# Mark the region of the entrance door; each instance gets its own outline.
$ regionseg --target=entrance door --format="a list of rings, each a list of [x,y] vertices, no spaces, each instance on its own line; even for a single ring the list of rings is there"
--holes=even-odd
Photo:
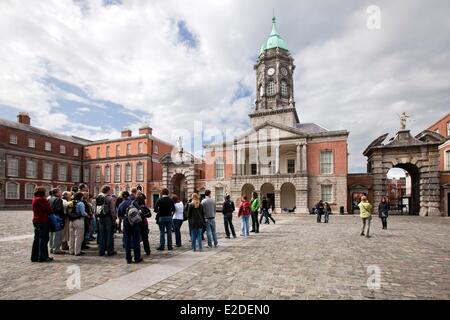
[[[275,194],[273,193],[267,193],[266,196],[269,201],[270,208],[271,207],[273,207],[271,206],[275,207]]]

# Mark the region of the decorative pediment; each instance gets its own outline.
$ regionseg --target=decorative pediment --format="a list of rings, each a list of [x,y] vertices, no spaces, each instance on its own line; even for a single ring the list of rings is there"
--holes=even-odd
[[[414,137],[422,142],[431,143],[435,142],[440,144],[445,142],[446,140],[446,138],[440,134],[436,132],[429,130],[424,130]]]

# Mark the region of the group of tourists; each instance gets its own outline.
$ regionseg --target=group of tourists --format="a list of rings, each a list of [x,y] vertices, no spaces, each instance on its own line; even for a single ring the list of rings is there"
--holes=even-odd
[[[95,197],[89,193],[86,184],[77,187],[73,187],[71,191],[62,192],[56,188],[50,191],[47,197],[45,187],[36,187],[32,201],[34,234],[31,258],[31,262],[49,262],[54,260],[49,256],[49,252],[55,255],[66,254],[81,256],[90,248],[91,241],[96,241],[99,256],[112,256],[117,254],[114,245],[114,233],[123,233],[122,243],[127,263],[138,263],[143,261],[141,254],[141,241],[147,257],[151,254],[149,239],[149,229],[148,218],[152,218],[152,213],[146,204],[146,196],[137,188],[122,192],[119,196],[114,195],[109,185],[102,187],[101,192]],[[199,194],[193,193],[188,201],[183,202],[175,195],[169,197],[169,190],[164,188],[153,209],[160,233],[158,250],[173,250],[172,233],[175,233],[175,247],[182,247],[181,226],[187,220],[192,251],[202,251],[205,231],[207,235],[207,244],[209,248],[219,246],[216,228],[216,202],[212,199],[210,190],[205,190],[205,197],[201,200]],[[264,196],[262,202],[254,191],[250,200],[243,196],[238,211],[238,216],[242,221],[241,236],[248,237],[250,232],[259,233],[259,225],[265,217],[265,223],[276,222],[270,212],[271,206],[270,201]],[[236,231],[233,224],[233,214],[236,210],[234,203],[227,194],[222,209],[226,238],[236,238]],[[252,217],[252,230],[249,230],[249,221]],[[258,221],[258,213],[262,215]]]
[[[322,221],[322,216],[324,216],[324,223],[328,223],[329,221],[329,216],[331,213],[331,208],[328,202],[323,202],[325,201],[321,200],[316,204],[314,211],[317,217],[317,223],[321,223]]]

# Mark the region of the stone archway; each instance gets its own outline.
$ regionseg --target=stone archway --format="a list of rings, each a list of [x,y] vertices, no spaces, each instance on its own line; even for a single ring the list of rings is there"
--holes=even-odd
[[[296,208],[296,190],[295,186],[291,183],[290,182],[286,182],[281,186],[280,191],[280,206],[282,210],[286,209],[290,210],[294,209],[295,206]]]
[[[181,173],[177,173],[172,176],[170,183],[170,187],[169,189],[171,193],[177,195],[179,199],[185,199],[188,197],[187,190],[188,189],[186,176]]]
[[[278,205],[275,200],[275,187],[270,183],[265,183],[261,186],[260,191],[261,200],[264,196],[265,197],[269,200],[270,206],[274,206],[274,207]]]
[[[400,164],[393,165],[392,169],[393,168],[399,168],[404,170],[408,174],[411,181],[410,184],[411,189],[409,193],[405,194],[403,200],[407,200],[408,211],[407,214],[412,215],[419,215],[420,211],[420,171],[417,166],[410,163],[400,163]]]
[[[389,170],[396,167],[406,170],[411,176],[413,189],[411,196],[411,213],[426,216],[430,215],[437,216],[441,215],[440,208],[439,161],[439,151],[438,147],[442,142],[442,136],[436,134],[428,130],[425,130],[415,137],[412,137],[409,130],[401,130],[386,144],[382,144],[388,134],[385,134],[374,140],[366,149],[363,154],[368,157],[368,173],[373,174],[373,199],[375,206],[379,203],[382,197],[387,196],[387,188],[386,177]]]

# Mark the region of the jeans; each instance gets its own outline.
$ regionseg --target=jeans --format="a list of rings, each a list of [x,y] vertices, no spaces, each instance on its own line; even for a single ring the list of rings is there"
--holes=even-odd
[[[131,250],[133,247],[134,258],[135,262],[141,259],[140,245],[141,229],[141,222],[134,225],[130,225],[130,224],[126,218],[123,221],[123,236],[125,248],[126,256],[126,260],[131,263],[132,258],[131,254]]]
[[[322,214],[321,213],[317,213],[317,223],[321,223],[322,218]]]
[[[244,237],[250,236],[249,235],[249,216],[242,216],[241,219],[241,232]]]
[[[366,225],[367,225],[367,231],[366,236],[369,237],[370,227],[371,217],[367,217],[369,218],[362,218],[363,226],[362,225],[361,235],[364,235],[364,233]]]
[[[59,231],[50,233],[50,244],[49,242],[50,249],[57,252],[57,251],[61,251],[62,239],[62,230]]]
[[[164,217],[159,217],[159,221],[160,239],[160,248],[164,248],[165,244],[165,234],[167,231],[167,241],[168,249],[172,249],[172,217],[170,216],[162,216]]]
[[[206,226],[207,236],[208,246],[211,247],[212,247],[212,241],[214,241],[214,246],[217,246],[218,244],[217,238],[216,227],[215,218],[208,218],[210,219],[206,219]]]
[[[330,212],[326,211],[324,213],[324,222],[327,223],[328,223],[329,219],[329,213]]]
[[[232,221],[233,216],[232,212],[230,212],[224,214],[224,225],[227,238],[231,237],[230,236],[230,230],[228,229],[231,229],[231,234],[232,232],[233,237],[236,237],[235,230]]]
[[[98,238],[99,250],[99,255],[102,256],[104,255],[106,250],[108,255],[112,255],[114,252],[114,234],[112,216],[108,215],[104,217],[100,217],[98,222],[99,226]]]
[[[34,226],[34,239],[32,247],[31,260],[33,262],[40,262],[45,261],[48,257],[49,228],[48,224],[41,224],[36,223]]]
[[[253,212],[253,210],[251,215],[252,217],[252,232],[254,232],[258,233],[259,231],[259,226],[258,215],[258,211]]]
[[[263,217],[265,217],[265,224],[270,224],[269,218],[274,224],[275,222],[275,221],[271,214],[269,213],[268,209],[262,209],[262,212],[260,220],[260,225],[262,222]]]
[[[191,231],[191,237],[192,241],[191,246],[193,251],[197,250],[196,249],[196,240],[198,243],[198,247],[199,251],[202,251],[202,228],[197,228],[199,229],[192,228]]]
[[[180,246],[182,245],[181,238],[181,232],[180,230],[183,223],[183,220],[181,219],[173,219],[173,222],[175,234],[175,238],[176,246]]]
[[[383,229],[387,229],[387,217],[381,217],[382,227]]]

